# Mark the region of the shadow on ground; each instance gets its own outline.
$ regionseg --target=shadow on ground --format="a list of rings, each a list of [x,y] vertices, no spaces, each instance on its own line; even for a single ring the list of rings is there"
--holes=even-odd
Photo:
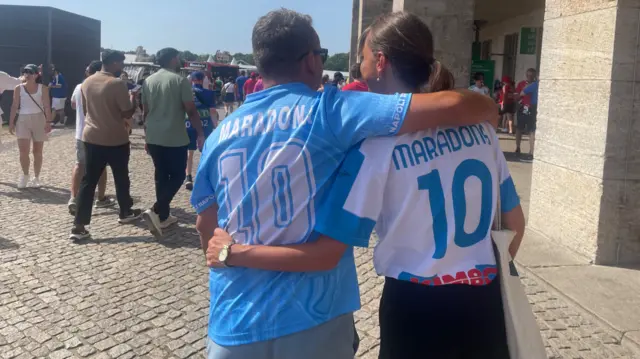
[[[27,188],[18,190],[15,183],[0,182],[0,186],[11,187],[17,191],[0,191],[0,196],[3,196],[20,200],[27,200],[34,203],[41,204],[50,204],[59,205],[67,203],[70,195],[70,190],[49,186],[43,186],[39,188]]]
[[[20,248],[20,245],[17,243],[13,241],[6,238],[0,237],[0,250],[11,250]]]

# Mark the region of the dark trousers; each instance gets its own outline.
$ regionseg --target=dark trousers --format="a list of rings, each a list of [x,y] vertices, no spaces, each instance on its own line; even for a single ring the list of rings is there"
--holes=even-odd
[[[479,359],[509,359],[499,279],[494,279],[490,284],[483,286],[473,286],[461,284],[455,284],[439,286],[428,286],[386,277],[380,306],[379,315],[381,340],[379,358],[389,359],[408,358]]]
[[[155,169],[156,202],[153,207],[154,212],[159,216],[161,221],[166,220],[170,214],[170,204],[174,197],[181,187],[186,177],[186,173],[188,146],[176,147],[170,147],[148,144],[148,151],[153,161]]]
[[[102,146],[84,142],[86,161],[85,172],[80,185],[78,197],[78,206],[74,223],[80,225],[87,225],[90,223],[96,187],[103,172],[106,166],[110,166],[113,174],[117,199],[120,210],[120,218],[125,217],[130,211],[133,204],[133,201],[130,195],[130,183],[128,166],[130,154],[130,146],[128,143],[120,146]]]

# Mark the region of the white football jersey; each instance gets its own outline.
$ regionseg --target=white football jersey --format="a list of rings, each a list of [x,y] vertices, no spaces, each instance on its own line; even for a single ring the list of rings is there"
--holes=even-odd
[[[495,131],[489,124],[452,128],[443,128],[395,137],[383,137],[367,139],[347,156],[321,211],[322,223],[317,224],[316,230],[331,237],[348,240],[366,246],[374,226],[379,238],[375,248],[374,263],[378,274],[428,285],[458,284],[486,285],[495,277],[497,270],[490,234],[500,188],[502,210],[507,213],[520,203]]]

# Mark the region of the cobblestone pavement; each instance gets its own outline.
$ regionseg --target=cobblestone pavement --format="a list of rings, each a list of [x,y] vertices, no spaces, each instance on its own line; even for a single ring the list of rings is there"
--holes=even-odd
[[[18,173],[17,148],[6,143],[0,150],[0,345],[0,358],[203,358],[208,308],[207,275],[195,228],[195,216],[188,204],[188,192],[182,190],[174,201],[174,213],[181,221],[160,241],[154,241],[142,225],[117,225],[117,213],[114,209],[95,210],[91,227],[94,239],[84,244],[73,244],[67,240],[72,220],[66,209],[70,172],[75,159],[73,133],[66,129],[45,144],[45,161],[42,179],[46,185],[41,189],[16,190],[15,183]],[[549,358],[639,358],[618,344],[619,340],[585,314],[580,312],[532,277],[523,277],[524,282],[548,348]],[[356,313],[357,326],[362,339],[359,358],[376,358],[379,337],[377,310],[383,280],[374,274],[370,250],[357,250],[357,260],[360,277],[363,309]],[[152,161],[145,154],[140,136],[133,136],[131,165],[132,192],[140,208],[147,208],[153,203]],[[113,193],[113,185],[110,181],[107,193]]]

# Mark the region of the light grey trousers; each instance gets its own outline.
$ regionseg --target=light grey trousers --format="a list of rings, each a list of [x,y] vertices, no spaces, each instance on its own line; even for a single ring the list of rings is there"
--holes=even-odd
[[[209,339],[207,347],[207,359],[328,359],[353,359],[355,355],[354,345],[355,335],[353,314],[349,313],[307,330],[271,340],[236,346],[221,346]]]

